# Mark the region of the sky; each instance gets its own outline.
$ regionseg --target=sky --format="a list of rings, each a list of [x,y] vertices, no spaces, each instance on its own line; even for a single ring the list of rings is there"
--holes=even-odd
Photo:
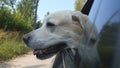
[[[38,14],[37,12],[38,16],[38,20],[37,18],[38,22],[39,20],[43,21],[45,14],[48,12],[52,13],[56,11],[63,10],[74,10],[75,4],[75,0],[40,0],[39,3],[38,10]]]

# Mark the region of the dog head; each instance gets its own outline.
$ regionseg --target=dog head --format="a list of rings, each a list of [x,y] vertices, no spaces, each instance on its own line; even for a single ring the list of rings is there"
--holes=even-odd
[[[36,29],[25,35],[24,35],[23,39],[27,46],[35,50],[34,51],[33,53],[37,56],[37,58],[41,59],[45,59],[50,57],[62,50],[68,48],[77,48],[81,42],[80,43],[80,39],[84,36],[82,35],[90,36],[89,34],[90,30],[91,24],[87,16],[78,11],[60,11],[49,15],[44,19],[43,24],[41,27],[41,28]],[[97,36],[96,35],[96,30],[92,30],[94,31],[92,32],[91,37]]]

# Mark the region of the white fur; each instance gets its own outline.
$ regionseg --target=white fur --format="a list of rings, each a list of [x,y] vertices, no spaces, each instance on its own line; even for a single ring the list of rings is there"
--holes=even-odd
[[[30,47],[34,49],[43,49],[50,46],[51,45],[56,43],[63,42],[67,43],[67,48],[72,48],[70,49],[77,48],[79,52],[78,52],[81,57],[82,60],[81,61],[80,67],[85,68],[81,66],[83,65],[82,64],[86,63],[90,63],[87,65],[89,66],[89,64],[93,65],[95,64],[97,59],[98,59],[97,49],[95,45],[93,44],[87,44],[89,40],[89,38],[93,38],[96,39],[97,37],[97,31],[95,26],[91,24],[91,23],[88,17],[80,12],[78,11],[60,11],[49,15],[44,19],[42,27],[27,34],[32,37],[32,38],[28,44],[29,46]],[[45,25],[49,22],[50,22],[54,24],[56,25],[53,27],[48,27]],[[72,20],[72,16],[76,16],[79,20],[81,22],[74,21]],[[74,50],[71,51],[75,54]],[[90,67],[91,68],[93,67]]]

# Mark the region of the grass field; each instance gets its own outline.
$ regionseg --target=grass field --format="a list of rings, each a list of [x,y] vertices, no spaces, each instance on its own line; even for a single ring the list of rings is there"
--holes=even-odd
[[[27,53],[27,52],[31,50],[27,48],[23,42],[22,39],[23,34],[18,33],[20,32],[13,31],[15,32],[11,31],[5,31],[1,29],[0,30],[0,61],[6,60],[20,55],[23,54]]]

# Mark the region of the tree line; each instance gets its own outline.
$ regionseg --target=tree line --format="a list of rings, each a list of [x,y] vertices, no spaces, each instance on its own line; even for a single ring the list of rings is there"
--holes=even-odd
[[[29,30],[27,31],[34,29],[32,28],[36,28],[37,22],[37,12],[39,0],[18,0],[20,1],[16,0],[0,0],[0,28],[3,28],[7,30],[18,30],[22,31],[25,30]],[[40,21],[39,22],[40,24]]]
[[[38,21],[37,23],[37,14],[39,3],[38,5],[39,1],[40,0],[0,0],[0,28],[2,28],[6,30],[12,30],[23,31],[27,30],[25,31],[29,31],[33,29],[38,28],[41,26],[41,21]],[[76,0],[75,3],[75,10],[81,10],[81,9],[86,1],[87,0]],[[47,14],[49,13],[48,11]]]

